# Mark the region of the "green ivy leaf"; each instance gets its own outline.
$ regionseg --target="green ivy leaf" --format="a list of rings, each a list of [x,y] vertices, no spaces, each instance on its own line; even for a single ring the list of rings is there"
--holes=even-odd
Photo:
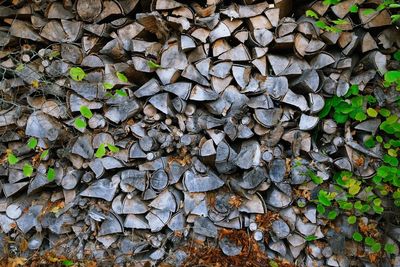
[[[27,163],[25,163],[25,165],[23,167],[23,173],[25,177],[30,177],[32,175],[33,171],[33,166],[31,164]]]
[[[329,113],[332,107],[332,98],[330,98],[325,101],[325,104],[323,108],[319,113],[318,115],[321,119],[327,116]]]
[[[319,201],[322,205],[327,206],[327,207],[332,205],[331,201],[328,197],[328,193],[326,191],[320,190],[318,195],[318,199]]]
[[[8,161],[8,162],[10,165],[14,165],[19,162],[19,160],[14,154],[10,153],[9,153],[7,157]]]
[[[349,12],[352,13],[357,13],[359,8],[357,5],[353,5],[349,8]]]
[[[381,249],[381,244],[379,243],[374,243],[371,248],[372,251],[376,253],[380,251]]]
[[[388,83],[398,82],[396,81],[400,80],[400,71],[399,71],[391,70],[393,71],[389,71],[384,74],[384,77],[385,81],[390,82]]]
[[[348,24],[348,21],[341,19],[337,19],[339,20],[332,20],[332,22],[336,25],[343,25]]]
[[[305,239],[307,241],[313,241],[317,239],[317,236],[313,235],[308,235],[310,236],[306,236]]]
[[[324,214],[325,212],[325,207],[323,205],[319,204],[317,206],[317,210],[320,214]]]
[[[122,97],[127,97],[128,95],[124,90],[120,89],[119,89],[115,91],[116,94]]]
[[[100,158],[102,158],[106,153],[106,148],[104,144],[100,144],[100,145],[96,151],[95,156],[95,157]]]
[[[157,69],[161,67],[162,66],[158,64],[151,60],[147,61],[147,64],[149,68],[153,69]]]
[[[127,83],[128,81],[127,77],[122,73],[120,72],[116,72],[116,75],[118,79],[122,82]]]
[[[397,167],[399,163],[398,159],[396,157],[392,157],[392,156],[386,154],[386,155],[383,156],[383,161],[388,164],[394,167]]]
[[[375,244],[375,240],[371,237],[366,237],[364,241],[366,245],[371,246],[374,244]]]
[[[357,242],[361,242],[363,240],[363,236],[358,232],[355,232],[352,237],[353,237],[353,241],[354,240]]]
[[[362,121],[366,120],[367,118],[366,114],[362,112],[358,112],[355,117],[355,119],[361,122]]]
[[[35,149],[37,145],[38,141],[36,138],[32,137],[30,137],[27,143],[27,146],[31,149]]]
[[[394,23],[400,20],[400,15],[398,14],[394,15],[391,15],[392,23]]]
[[[385,243],[384,250],[389,254],[395,254],[396,251],[395,246],[396,245],[387,243],[386,245]]]
[[[371,108],[368,108],[367,111],[368,116],[372,117],[373,118],[377,117],[378,113],[375,109]]]
[[[348,117],[348,115],[347,114],[343,114],[341,113],[335,112],[333,116],[333,119],[338,123],[345,123],[347,121]]]
[[[349,216],[347,220],[349,224],[355,224],[357,220],[356,216],[352,215],[350,216]]]
[[[41,160],[45,159],[48,155],[49,154],[49,150],[45,150],[41,153],[40,158]]]
[[[371,137],[365,141],[364,144],[367,148],[373,148],[375,145],[376,144],[373,138]]]
[[[54,181],[55,177],[55,170],[52,168],[48,168],[47,174],[47,178],[49,182]]]
[[[87,124],[86,123],[83,119],[79,118],[76,118],[74,122],[75,127],[78,128],[86,128]]]
[[[109,90],[113,88],[114,86],[112,83],[106,82],[104,83],[103,84],[104,89]]]
[[[107,146],[111,152],[115,153],[119,152],[119,148],[111,144],[108,144]]]
[[[312,10],[307,10],[306,12],[306,16],[309,17],[317,19],[320,17],[316,14],[318,13],[316,13]]]
[[[80,112],[82,115],[83,116],[88,119],[92,118],[93,116],[93,114],[90,109],[86,106],[81,106],[80,108]]]
[[[86,74],[82,68],[78,67],[73,67],[71,68],[70,69],[69,73],[71,77],[71,78],[76,81],[82,81],[86,75]]]
[[[318,21],[316,21],[315,25],[320,28],[322,29],[326,29],[327,27],[326,23],[320,20]]]
[[[327,216],[329,220],[333,220],[338,216],[338,212],[333,210],[334,211],[330,211]]]

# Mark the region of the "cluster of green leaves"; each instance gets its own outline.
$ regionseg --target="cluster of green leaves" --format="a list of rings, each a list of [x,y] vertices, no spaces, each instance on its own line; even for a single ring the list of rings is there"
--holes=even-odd
[[[93,117],[93,113],[92,112],[89,108],[89,107],[83,105],[83,106],[80,107],[80,112],[83,117],[87,119],[89,119]],[[80,128],[81,129],[86,128],[87,124],[86,122],[83,118],[79,117],[75,119],[74,124],[76,128]]]
[[[378,7],[374,9],[370,8],[366,9],[363,11],[364,15],[370,15],[376,13],[374,12],[379,12],[385,9],[396,9],[400,8],[400,4],[398,2],[397,4],[395,0],[383,0],[382,3],[377,6]],[[394,23],[399,20],[400,20],[400,15],[398,14],[393,14],[395,15],[391,15],[392,23]]]
[[[114,88],[114,84],[113,84],[109,82],[104,82],[103,85],[104,89],[109,90],[111,91],[106,94],[107,97],[114,97],[118,95],[119,96],[123,97],[127,97],[128,95],[124,89],[116,89],[113,94],[113,92],[112,92]],[[124,83],[127,83],[128,81],[127,77],[122,73],[120,72],[116,72],[116,75],[119,80]]]
[[[31,177],[33,173],[34,169],[34,167],[29,163],[25,163],[22,170],[25,177]],[[7,160],[9,164],[10,165],[14,165],[18,163],[20,159],[13,154],[12,152],[8,152],[7,156]],[[38,141],[35,137],[30,137],[25,145],[29,148],[33,150],[36,149],[37,143],[38,145]],[[55,177],[55,171],[53,168],[49,168],[47,172],[47,177],[49,181],[53,181]],[[48,155],[49,154],[49,150],[45,150],[41,152],[40,156],[40,160],[44,160]]]
[[[107,147],[110,152],[115,153],[119,152],[119,148],[114,145],[110,144],[100,144],[100,145],[96,151],[95,153],[95,157],[100,158],[101,158],[106,155],[107,151]]]
[[[306,12],[306,16],[309,17],[317,19],[317,20],[315,23],[316,26],[326,31],[328,31],[338,33],[342,31],[342,30],[334,26],[341,25],[343,25],[349,23],[345,20],[341,19],[326,21],[321,20],[316,12],[315,12],[311,10],[307,10]],[[332,25],[328,25],[327,23],[334,24]]]
[[[339,97],[335,95],[331,98],[326,99],[324,108],[320,111],[319,116],[321,119],[326,117],[331,114],[333,119],[338,123],[342,124],[351,119],[356,120],[360,122],[365,120],[369,117],[375,118],[379,113],[372,107],[367,108],[368,104],[371,105],[375,104],[377,102],[375,97],[371,95],[364,96],[359,94],[359,90],[358,85],[352,85],[349,89],[344,98]]]

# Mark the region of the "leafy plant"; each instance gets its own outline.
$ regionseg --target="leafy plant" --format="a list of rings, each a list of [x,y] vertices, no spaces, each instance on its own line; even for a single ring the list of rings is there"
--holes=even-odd
[[[45,159],[48,155],[49,154],[49,150],[45,150],[41,153],[40,158],[41,160]]]
[[[128,81],[127,77],[122,73],[120,72],[116,72],[116,75],[118,79],[122,82],[127,83]]]
[[[148,60],[147,63],[148,67],[152,69],[157,69],[161,67],[162,66],[158,64],[151,60]]]
[[[106,149],[105,144],[100,144],[98,148],[95,153],[95,157],[100,158],[102,158],[106,153]]]
[[[32,176],[33,170],[33,166],[31,164],[27,163],[25,163],[25,165],[23,167],[23,172],[24,176],[28,177]]]
[[[10,165],[14,165],[18,163],[19,161],[19,160],[13,153],[9,153],[7,157],[8,162]]]
[[[80,112],[82,115],[83,116],[88,119],[92,118],[93,116],[93,114],[90,109],[86,106],[81,106],[80,108]]]
[[[87,124],[86,123],[83,119],[79,118],[76,118],[74,122],[74,124],[76,128],[80,128],[81,129],[86,128]]]
[[[98,148],[95,153],[95,157],[100,158],[101,158],[106,155],[107,152],[106,148],[108,147],[109,151],[115,153],[119,152],[119,148],[111,144],[100,144]]]
[[[47,178],[49,182],[54,181],[55,177],[55,173],[56,174],[54,169],[52,168],[48,168],[47,173]]]
[[[69,71],[70,77],[75,81],[81,81],[85,78],[86,74],[82,68],[78,67],[71,67]]]
[[[27,146],[31,149],[35,149],[37,145],[38,141],[36,138],[32,137],[30,137],[27,143]]]

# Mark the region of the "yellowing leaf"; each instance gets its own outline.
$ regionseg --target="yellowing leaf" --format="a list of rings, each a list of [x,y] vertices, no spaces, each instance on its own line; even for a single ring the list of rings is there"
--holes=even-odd
[[[40,88],[39,87],[39,83],[40,84],[38,80],[33,80],[32,83],[32,87],[36,89]]]
[[[69,72],[70,75],[73,80],[78,81],[82,81],[83,79],[86,75],[86,74],[82,68],[78,67],[72,67]]]
[[[360,185],[356,184],[355,184],[351,186],[348,191],[349,191],[349,194],[354,195],[358,194],[358,192],[359,192],[361,188]]]

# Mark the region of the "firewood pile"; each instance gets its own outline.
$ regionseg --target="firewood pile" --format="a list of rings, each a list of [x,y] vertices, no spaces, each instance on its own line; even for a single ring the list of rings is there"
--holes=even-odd
[[[349,210],[326,218],[320,208],[333,209],[318,202],[321,192],[332,192],[337,185],[336,173],[345,171],[357,176],[359,190],[349,198],[362,201],[368,198],[368,186],[382,162],[383,145],[365,146],[366,141],[378,134],[383,117],[361,114],[371,102],[378,111],[385,108],[398,116],[399,91],[383,85],[384,73],[399,68],[399,62],[390,56],[400,48],[400,33],[389,9],[363,12],[379,5],[379,0],[346,0],[332,6],[321,1],[257,0],[228,1],[136,0],[31,0],[2,0],[0,4],[0,239],[0,256],[9,261],[16,258],[25,263],[79,264],[87,261],[106,266],[125,264],[175,266],[393,266],[400,263],[400,257],[383,251],[377,252],[353,238],[356,232],[393,245],[398,253],[400,231],[398,215],[362,214],[357,224],[348,224]],[[358,107],[353,116],[351,111],[332,114],[335,98],[343,106]],[[345,98],[353,94],[374,99],[357,105]],[[382,205],[389,203],[382,195]],[[367,228],[376,222],[376,229]]]

